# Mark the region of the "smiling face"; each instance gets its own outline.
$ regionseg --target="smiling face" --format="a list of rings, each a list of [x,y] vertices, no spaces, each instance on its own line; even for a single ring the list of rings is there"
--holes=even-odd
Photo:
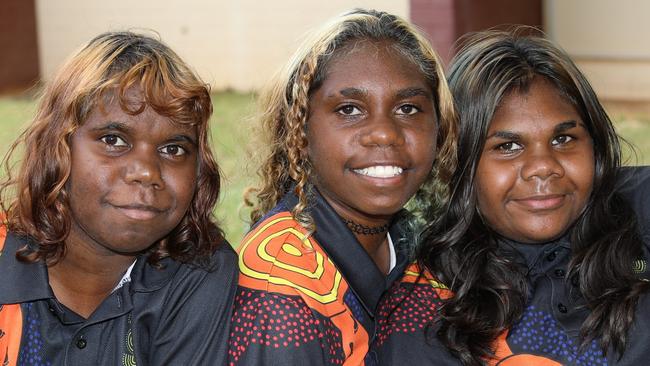
[[[188,209],[196,188],[198,155],[196,127],[178,125],[148,107],[140,114],[133,116],[124,112],[117,101],[105,104],[104,113],[101,108],[94,108],[85,123],[76,130],[71,139],[71,171],[67,186],[72,217],[71,230],[66,242],[82,243],[101,252],[127,254],[133,255],[146,249],[165,236],[178,225]],[[140,93],[130,89],[129,97],[136,101]]]
[[[308,152],[313,168],[313,180],[319,191],[342,217],[369,224],[385,222],[401,209],[424,181],[431,170],[435,155],[436,133],[436,116],[433,92],[428,82],[415,64],[401,55],[388,42],[358,42],[354,48],[338,56],[330,62],[324,82],[310,97],[307,127]]]
[[[477,171],[475,184],[480,212],[487,224],[504,237],[526,243],[540,243],[556,239],[564,234],[581,214],[589,199],[593,184],[595,164],[592,140],[583,121],[573,106],[563,99],[559,90],[543,79],[536,79],[528,91],[522,94],[516,91],[504,97],[491,122]]]

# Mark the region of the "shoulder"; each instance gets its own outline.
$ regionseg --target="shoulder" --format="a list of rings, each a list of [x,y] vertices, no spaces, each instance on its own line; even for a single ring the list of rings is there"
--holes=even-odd
[[[173,276],[172,282],[179,283],[188,282],[193,283],[202,284],[206,287],[214,288],[235,287],[237,275],[237,255],[230,245],[225,241],[213,254],[210,260],[210,265],[208,269],[189,264],[180,263],[178,269]]]
[[[619,193],[628,198],[641,198],[641,195],[649,191],[650,191],[650,166],[631,166],[629,167],[622,167],[619,171],[616,189]]]
[[[243,240],[239,248],[239,270],[245,275],[258,277],[262,274],[269,274],[278,266],[282,267],[291,266],[301,266],[305,265],[313,260],[312,255],[314,251],[320,249],[318,245],[302,226],[293,218],[289,212],[281,212],[266,218],[260,222],[256,226]]]
[[[621,168],[617,184],[616,191],[630,206],[636,215],[640,231],[646,245],[650,245],[650,167],[646,166],[641,166],[637,167],[625,167]]]

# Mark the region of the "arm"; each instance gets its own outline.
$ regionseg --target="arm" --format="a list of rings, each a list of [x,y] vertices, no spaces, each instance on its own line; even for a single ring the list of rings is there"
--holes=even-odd
[[[643,167],[625,167],[621,169],[619,181],[617,187],[617,191],[628,203],[636,213],[638,222],[643,239],[646,243],[650,243],[650,167],[645,166]]]
[[[320,365],[331,364],[336,356],[337,351],[341,350],[340,337],[336,336],[338,331],[329,320],[310,309],[299,296],[292,296],[240,287],[237,292],[229,345],[230,365]]]

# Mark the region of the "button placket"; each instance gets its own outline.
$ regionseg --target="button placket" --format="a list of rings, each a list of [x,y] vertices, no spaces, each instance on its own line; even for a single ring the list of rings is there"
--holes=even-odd
[[[87,342],[83,335],[77,337],[75,344],[78,349],[83,349],[87,346]]]

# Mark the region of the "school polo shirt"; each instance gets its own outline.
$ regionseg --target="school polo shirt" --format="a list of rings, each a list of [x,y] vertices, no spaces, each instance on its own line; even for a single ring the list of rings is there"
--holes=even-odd
[[[46,266],[41,262],[28,264],[17,261],[14,255],[17,249],[28,242],[10,232],[5,236],[3,231],[0,243],[5,242],[0,254],[0,363],[4,360],[9,365],[126,365],[218,365],[225,364],[231,309],[236,286],[236,255],[226,242],[212,256],[214,270],[210,272],[179,263],[168,258],[161,261],[163,269],[156,269],[146,263],[146,258],[139,258],[132,269],[129,282],[125,283],[105,299],[88,319],[84,319],[57,301],[49,285]]]
[[[400,276],[406,266],[409,240],[396,223],[389,230],[396,252],[396,266],[387,276],[381,272],[339,216],[318,193],[314,192],[309,208],[316,230],[311,236],[292,216],[290,211],[297,203],[297,196],[289,194],[244,238],[239,249],[239,289],[236,297],[229,352],[231,365],[376,365],[376,356],[368,351],[376,332],[377,306],[389,286]]]
[[[506,256],[514,258],[526,271],[529,291],[527,303],[521,318],[512,327],[498,338],[495,345],[497,358],[487,364],[504,366],[519,365],[539,366],[566,365],[646,365],[650,359],[650,294],[646,293],[640,297],[635,311],[633,323],[627,334],[627,347],[621,359],[612,349],[605,356],[595,340],[584,349],[579,349],[579,331],[589,312],[575,285],[566,281],[565,276],[572,252],[568,236],[550,243],[533,245],[502,240],[499,244],[499,250]],[[426,271],[420,270],[415,264],[406,270],[401,282],[396,283],[382,302],[379,313],[381,326],[373,347],[383,365],[435,364],[440,365],[460,365],[436,337],[438,310],[444,299],[452,295],[443,284],[439,283]],[[640,232],[644,240],[643,257],[635,262],[633,268],[640,278],[650,279],[648,264],[650,258],[650,169],[646,167],[623,168],[616,191],[631,205],[636,214]]]

